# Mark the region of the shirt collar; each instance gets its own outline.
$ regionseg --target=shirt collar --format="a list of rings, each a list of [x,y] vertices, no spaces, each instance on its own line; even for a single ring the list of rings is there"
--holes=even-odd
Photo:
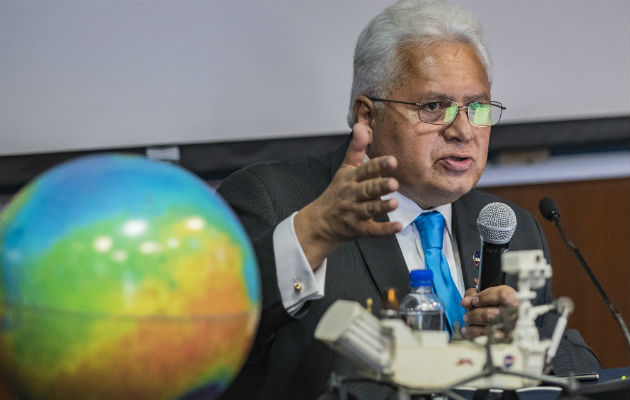
[[[452,215],[452,203],[450,203],[436,207],[430,210],[424,210],[415,203],[415,202],[398,192],[394,192],[380,197],[385,200],[392,198],[396,198],[399,204],[398,208],[388,213],[389,221],[394,221],[401,222],[404,231],[422,212],[437,211],[441,213],[445,220],[445,226],[451,240],[453,239],[451,227]],[[369,158],[366,153],[364,156],[364,162],[368,162]]]
[[[415,203],[415,202],[398,192],[394,192],[381,197],[384,199],[394,198],[398,200],[398,208],[387,213],[390,221],[402,222],[403,230],[413,223],[420,213],[432,211],[437,211],[441,213],[445,220],[445,226],[451,239],[453,238],[451,229],[452,213],[452,203],[439,206],[429,210],[424,210]]]

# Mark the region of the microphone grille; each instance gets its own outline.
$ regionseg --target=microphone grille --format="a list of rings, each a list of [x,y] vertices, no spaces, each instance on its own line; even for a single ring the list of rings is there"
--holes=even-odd
[[[515,231],[517,225],[516,216],[513,210],[506,204],[499,202],[494,202],[488,204],[481,209],[477,220],[478,230],[484,242],[495,244],[504,244],[510,241]]]

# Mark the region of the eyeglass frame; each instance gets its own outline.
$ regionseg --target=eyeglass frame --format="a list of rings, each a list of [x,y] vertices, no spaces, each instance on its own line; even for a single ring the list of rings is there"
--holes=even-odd
[[[497,101],[493,101],[485,102],[475,101],[471,102],[467,105],[460,106],[455,101],[448,98],[440,99],[441,100],[449,100],[453,103],[457,105],[457,110],[454,114],[453,120],[447,123],[441,123],[427,122],[423,120],[420,116],[420,108],[424,99],[421,99],[420,102],[411,102],[378,98],[372,97],[368,97],[369,100],[379,102],[386,102],[410,105],[413,105],[417,107],[417,113],[420,120],[425,123],[434,125],[443,126],[447,126],[452,124],[455,120],[461,109],[466,109],[466,115],[469,122],[472,126],[479,127],[491,127],[496,125],[501,121],[502,111],[507,109],[503,104]],[[470,118],[469,111],[469,106],[474,103],[483,104],[490,104],[488,105],[499,107],[501,113],[497,122],[490,125],[477,125],[472,122]]]

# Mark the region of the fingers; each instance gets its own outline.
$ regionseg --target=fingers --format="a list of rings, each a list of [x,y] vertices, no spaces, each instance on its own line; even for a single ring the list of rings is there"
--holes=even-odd
[[[363,201],[374,199],[386,194],[391,193],[398,190],[398,181],[392,178],[375,178],[365,181],[359,182],[356,188],[356,200]]]
[[[372,202],[360,205],[367,214],[362,215],[372,217],[379,214],[393,210],[395,208],[380,202],[380,197],[394,192],[399,189],[399,183],[395,178],[391,177],[397,166],[397,161],[394,157],[390,156],[377,157],[366,162],[362,162],[359,167],[355,167],[347,163],[358,153],[349,148],[344,163],[333,179],[333,184],[339,184],[340,190],[339,194],[341,200],[351,201],[355,203]],[[352,142],[357,144],[354,138]]]
[[[383,200],[377,199],[379,200],[368,201],[361,203],[355,205],[355,211],[360,218],[365,219],[370,219],[380,215],[384,214],[397,208],[399,202],[395,199],[391,199]]]
[[[353,166],[358,167],[363,163],[366,150],[370,140],[370,136],[365,125],[358,123],[353,126],[353,131],[352,138],[345,156],[344,163]]]
[[[460,304],[466,309],[469,310],[473,308],[477,304],[479,299],[475,296],[478,292],[477,288],[471,288],[467,289],[462,300]]]
[[[397,166],[397,161],[395,157],[391,156],[382,156],[369,160],[368,162],[364,163],[356,170],[355,179],[358,182],[374,178],[391,176]]]
[[[364,124],[358,123],[353,126],[353,133],[343,164],[358,168],[355,180],[360,181],[376,177],[384,176],[388,176],[394,171],[397,166],[397,162],[395,158],[391,156],[378,157],[364,164],[366,151],[370,141],[370,135],[367,128]]]
[[[486,334],[486,326],[494,320],[499,314],[502,307],[512,306],[516,307],[521,303],[516,297],[516,291],[511,287],[502,284],[501,286],[491,287],[479,292],[473,288],[467,290],[461,304],[468,310],[464,317],[464,321],[468,324],[462,331],[466,337],[472,338]]]
[[[397,233],[402,230],[402,224],[399,222],[378,222],[370,221],[366,226],[365,230],[369,236],[379,236],[392,235]]]
[[[461,301],[461,305],[468,310],[478,307],[487,307],[494,306],[498,307],[503,306],[517,306],[521,303],[516,297],[516,292],[511,286],[502,285],[501,286],[491,287],[480,292],[475,288],[466,289],[465,296]]]
[[[500,311],[498,307],[487,307],[483,308],[479,308],[470,310],[464,315],[464,320],[467,325],[462,328],[462,334],[468,338],[473,338],[487,334],[486,327],[489,324],[498,316]]]
[[[468,325],[463,327],[461,331],[464,337],[468,339],[472,339],[476,337],[482,336],[486,335],[485,328],[481,326],[478,326]]]
[[[476,326],[484,326],[491,322],[498,316],[500,311],[498,307],[485,307],[471,310],[464,315],[464,321],[469,325]]]
[[[471,325],[462,327],[462,333],[466,339],[472,339],[480,336],[484,336],[488,334],[485,327],[481,326],[476,326]],[[501,331],[495,330],[492,335],[497,339],[504,339],[506,335]],[[512,332],[508,332],[508,337],[512,337]]]
[[[480,292],[475,296],[478,297],[478,301],[475,307],[500,306],[517,306],[521,303],[516,297],[516,292],[514,288],[506,285],[500,285],[502,286],[490,287]]]

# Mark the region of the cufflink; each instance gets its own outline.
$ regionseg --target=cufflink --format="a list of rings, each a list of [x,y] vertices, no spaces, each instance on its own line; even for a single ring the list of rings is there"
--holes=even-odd
[[[295,291],[300,292],[302,288],[302,284],[299,282],[295,282],[293,286]]]

